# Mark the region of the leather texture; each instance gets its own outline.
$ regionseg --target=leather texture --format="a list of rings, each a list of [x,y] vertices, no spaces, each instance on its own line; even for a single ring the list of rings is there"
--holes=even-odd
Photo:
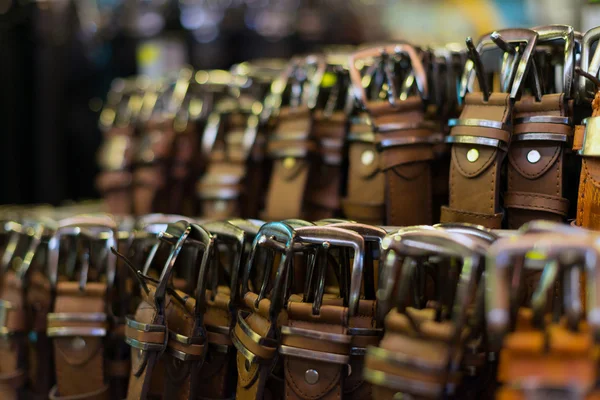
[[[576,224],[582,227],[594,230],[600,229],[600,160],[596,157],[591,157],[581,156],[581,173],[579,183],[579,190],[577,204]],[[582,148],[584,130],[582,126],[576,127],[573,149],[578,150]],[[597,93],[592,103],[592,117],[600,116],[600,92]]]
[[[366,113],[359,114],[359,123],[351,123],[348,156],[347,196],[343,200],[342,205],[345,216],[350,219],[370,224],[402,226],[432,223],[432,188],[431,163],[434,158],[433,143],[427,141],[434,133],[431,129],[419,124],[425,121],[422,99],[417,96],[412,96],[392,106],[387,102],[369,102],[366,106]],[[388,125],[385,131],[373,130],[371,126],[378,127]],[[386,145],[386,141],[392,141],[396,144]]]
[[[456,144],[452,144],[450,175],[450,193],[449,206],[442,208],[441,217],[441,222],[459,222],[470,223],[498,229],[502,227],[503,212],[500,199],[501,177],[502,164],[506,154],[503,150],[495,147],[490,147],[477,144]],[[507,93],[492,93],[488,101],[484,102],[482,93],[468,93],[465,99],[465,105],[459,119],[483,119],[510,124],[512,119],[512,104]],[[495,139],[500,139],[510,143],[511,132],[498,129],[468,126],[456,126],[451,129],[450,136],[457,136],[464,135]],[[468,161],[467,154],[472,148],[478,152],[478,158],[473,162]]]
[[[515,124],[512,141],[508,154],[507,185],[507,191],[504,195],[503,202],[507,213],[509,229],[517,229],[525,223],[538,219],[542,219],[560,222],[565,220],[569,209],[569,201],[564,197],[565,161],[566,156],[564,147],[568,142],[541,140],[518,140],[520,136],[530,133],[551,133],[564,135],[569,141],[573,135],[572,127],[562,124],[528,122],[519,124]],[[516,103],[514,109],[514,118],[541,117],[568,117],[570,113],[563,94],[551,94],[543,96],[541,102],[537,102],[532,96],[526,96]],[[540,154],[539,160],[534,163],[530,161],[531,154]]]

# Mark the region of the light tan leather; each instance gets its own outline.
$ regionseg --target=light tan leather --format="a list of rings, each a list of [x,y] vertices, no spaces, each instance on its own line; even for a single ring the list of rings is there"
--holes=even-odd
[[[450,196],[449,207],[442,207],[441,222],[461,222],[477,224],[490,228],[501,228],[502,212],[500,201],[501,167],[506,153],[497,148],[479,145],[453,144],[452,148],[450,176]],[[482,93],[469,93],[465,99],[465,105],[459,119],[486,119],[510,124],[511,120],[512,105],[508,93],[493,93],[487,102],[484,102]],[[458,126],[451,129],[450,136],[465,135],[497,138],[501,137],[510,141],[510,132],[489,128]],[[476,149],[479,153],[478,159],[474,162],[468,162],[467,153],[470,149]]]
[[[68,337],[58,336],[52,338],[55,359],[56,385],[55,396],[62,397],[88,395],[92,393],[97,393],[95,399],[109,399],[109,390],[103,390],[107,385],[107,379],[104,366],[105,360],[104,336],[79,336],[84,342],[76,344],[77,337]],[[58,282],[56,290],[56,298],[53,313],[106,313],[107,309],[106,300],[106,283],[88,282],[82,291],[78,282]],[[48,324],[48,330],[55,328],[68,327],[85,327],[108,328],[107,322],[67,321],[56,321],[49,319]]]

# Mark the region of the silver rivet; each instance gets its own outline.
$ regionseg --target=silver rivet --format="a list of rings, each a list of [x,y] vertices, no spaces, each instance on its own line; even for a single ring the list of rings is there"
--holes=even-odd
[[[536,150],[530,150],[527,154],[527,159],[529,163],[534,164],[541,160],[541,154]]]
[[[305,380],[308,384],[312,385],[317,383],[319,379],[319,374],[316,370],[312,369],[308,369],[305,373]]]
[[[225,211],[227,207],[227,203],[223,200],[216,200],[214,204],[214,207],[217,212],[221,212]]]
[[[477,161],[479,157],[479,152],[477,149],[473,148],[467,152],[467,160],[472,163]]]
[[[83,338],[79,337],[76,337],[72,339],[71,344],[71,348],[75,350],[81,350],[86,347],[86,342]]]
[[[291,157],[287,157],[283,160],[283,164],[284,168],[289,169],[293,168],[295,166],[296,162],[295,158]]]
[[[361,155],[361,163],[364,165],[368,165],[372,164],[375,158],[375,155],[373,151],[371,150],[365,150]]]

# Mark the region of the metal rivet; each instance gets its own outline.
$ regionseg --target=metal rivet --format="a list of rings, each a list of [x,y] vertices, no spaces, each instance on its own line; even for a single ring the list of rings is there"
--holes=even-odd
[[[361,155],[361,161],[363,165],[368,165],[372,164],[375,158],[375,155],[373,151],[371,150],[365,150]]]
[[[75,350],[81,350],[86,347],[86,342],[83,338],[79,337],[76,337],[72,339],[71,344],[71,348]]]
[[[477,149],[473,148],[467,152],[467,160],[472,163],[477,161],[479,157],[479,152]]]
[[[223,200],[216,200],[214,204],[214,207],[217,212],[221,212],[225,211],[227,207],[227,203]]]
[[[291,157],[287,157],[283,160],[283,164],[284,168],[289,169],[293,168],[295,166],[296,162],[295,158]]]
[[[316,370],[312,369],[310,369],[305,372],[305,380],[307,383],[312,385],[317,383],[319,379],[319,374]]]
[[[529,163],[534,164],[541,160],[541,154],[536,150],[530,150],[527,154],[527,159]]]

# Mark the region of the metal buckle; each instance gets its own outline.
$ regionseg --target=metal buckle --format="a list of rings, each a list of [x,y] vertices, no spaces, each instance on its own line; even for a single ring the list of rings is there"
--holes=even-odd
[[[416,84],[419,93],[422,99],[428,99],[428,90],[426,73],[423,64],[414,47],[405,43],[398,43],[400,44],[382,45],[357,51],[350,56],[349,65],[349,71],[354,97],[360,107],[365,108],[368,100],[367,94],[365,89],[371,82],[370,74],[375,72],[376,68],[383,68],[387,86],[388,98],[389,103],[395,107],[397,100],[403,101],[413,84]],[[408,56],[411,64],[411,70],[403,82],[403,87],[399,96],[394,81],[392,68],[393,62],[392,57]],[[364,67],[365,62],[372,62],[369,68],[361,68],[359,65],[359,60]],[[361,76],[361,69],[365,72]]]
[[[50,282],[53,288],[57,287],[59,271],[58,269],[61,240],[65,236],[83,236],[90,240],[100,240],[105,242],[105,253],[103,261],[108,291],[112,289],[114,283],[116,271],[116,255],[111,252],[111,247],[116,247],[118,238],[117,225],[113,218],[107,215],[95,216],[84,215],[64,219],[59,222],[54,233],[48,243],[48,266]],[[83,291],[87,282],[90,263],[90,249],[79,254],[79,261],[81,265],[80,282],[80,287]],[[78,261],[73,260],[74,264]]]
[[[600,117],[589,117],[582,120],[582,124],[585,128],[584,129],[584,135],[582,144],[582,148],[578,150],[578,154],[583,156],[592,157],[600,157]]]
[[[573,83],[574,79],[575,53],[575,32],[572,26],[566,25],[556,24],[531,28],[538,33],[538,46],[552,42],[552,44],[559,40],[564,40],[564,45],[563,52],[564,56],[563,65],[563,79],[560,86],[556,88],[565,94],[567,98],[572,98],[574,93],[574,87]]]
[[[600,52],[597,48],[590,61],[590,56],[592,44],[600,40],[600,27],[596,27],[588,30],[582,37],[580,60],[579,64],[582,71],[589,74],[594,77],[598,77],[598,73],[600,69]],[[582,75],[579,78],[579,101],[593,99],[593,98],[597,90],[591,90],[591,84],[586,77]]]
[[[479,42],[475,48],[470,37],[467,40],[467,46],[469,49],[470,58],[466,63],[461,82],[461,92],[460,96],[463,102],[467,92],[472,92],[475,76],[479,81],[481,90],[484,94],[484,98],[486,101],[490,93],[488,90],[482,62],[480,57],[486,47],[497,46],[498,38],[504,42],[517,45],[525,42],[526,45],[520,54],[520,58],[517,66],[509,69],[511,76],[505,79],[509,87],[510,98],[515,101],[520,95],[524,80],[527,75],[538,38],[538,34],[535,31],[527,29],[505,29],[491,33],[480,38]]]
[[[596,286],[596,272],[600,263],[600,255],[595,247],[593,238],[577,234],[556,236],[556,233],[533,233],[521,236],[516,240],[512,238],[501,239],[489,248],[486,263],[486,319],[490,343],[495,350],[501,347],[504,336],[510,328],[513,321],[512,315],[516,312],[517,305],[511,300],[514,294],[510,289],[515,278],[511,276],[511,268],[516,259],[522,259],[535,252],[536,258],[545,261],[541,284],[534,296],[533,303],[535,308],[542,309],[545,293],[556,278],[557,273],[567,267],[572,270],[565,277],[566,287],[577,287],[581,264],[585,270],[587,286],[586,291],[591,304],[587,305],[587,321],[596,340],[600,332],[600,305],[598,301]],[[565,311],[569,328],[576,329],[580,321],[583,312],[579,297],[576,293],[569,293],[566,297]],[[512,274],[521,273],[522,269],[517,268]],[[543,318],[538,322],[543,323]]]

